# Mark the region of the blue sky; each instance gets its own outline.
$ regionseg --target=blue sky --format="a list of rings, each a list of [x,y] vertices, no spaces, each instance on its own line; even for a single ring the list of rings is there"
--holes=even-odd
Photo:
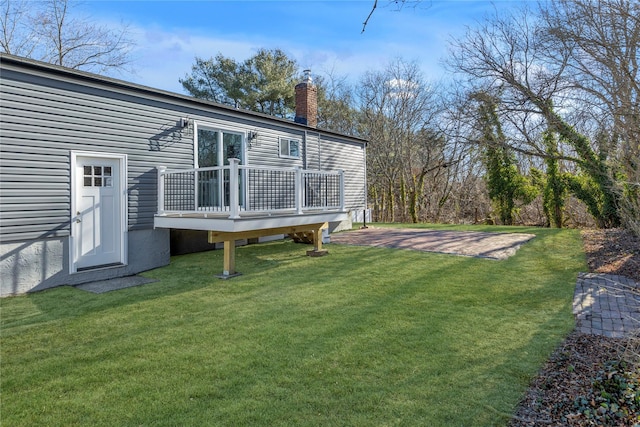
[[[500,1],[496,3],[477,0],[424,0],[399,10],[386,0],[380,1],[363,34],[362,25],[372,8],[373,0],[306,1],[302,0],[276,1],[261,0],[245,1],[218,0],[212,1],[164,1],[90,0],[82,5],[83,11],[99,23],[110,25],[124,23],[129,25],[132,37],[137,45],[133,53],[135,73],[116,76],[126,80],[165,90],[184,93],[178,79],[189,73],[195,57],[209,58],[219,53],[240,61],[250,57],[260,48],[281,49],[297,61],[302,68],[311,68],[314,73],[324,75],[331,73],[355,82],[368,70],[381,70],[395,58],[418,62],[426,78],[436,80],[445,75],[440,61],[446,54],[446,43],[450,36],[464,34],[465,26],[472,25],[496,7],[503,8],[516,5],[518,1]]]

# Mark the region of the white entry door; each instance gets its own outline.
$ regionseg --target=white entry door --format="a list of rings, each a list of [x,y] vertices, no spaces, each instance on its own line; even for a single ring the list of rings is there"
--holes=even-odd
[[[126,202],[122,170],[125,166],[124,157],[107,157],[76,154],[72,159],[74,170],[73,207],[72,218],[72,258],[73,262],[72,271],[78,271],[97,267],[113,265],[124,263],[124,235]]]

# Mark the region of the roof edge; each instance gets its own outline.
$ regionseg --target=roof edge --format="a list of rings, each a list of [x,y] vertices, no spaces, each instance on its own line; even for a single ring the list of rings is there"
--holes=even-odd
[[[6,62],[29,68],[42,70],[54,74],[72,76],[81,80],[90,81],[118,88],[133,90],[139,92],[187,102],[264,120],[268,120],[310,132],[336,136],[367,145],[368,140],[358,137],[328,130],[312,127],[289,120],[254,111],[239,109],[223,104],[190,96],[152,87],[115,78],[44,62],[28,58],[0,52],[0,67]]]

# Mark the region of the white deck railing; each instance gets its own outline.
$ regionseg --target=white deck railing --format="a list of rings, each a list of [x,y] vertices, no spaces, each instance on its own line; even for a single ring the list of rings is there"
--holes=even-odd
[[[304,170],[300,167],[290,168],[277,168],[240,165],[238,159],[229,159],[230,164],[225,166],[178,170],[169,170],[164,167],[158,167],[158,214],[203,214],[216,213],[232,219],[240,218],[244,214],[259,214],[292,213],[303,215],[310,211],[344,211],[344,171],[328,171]]]

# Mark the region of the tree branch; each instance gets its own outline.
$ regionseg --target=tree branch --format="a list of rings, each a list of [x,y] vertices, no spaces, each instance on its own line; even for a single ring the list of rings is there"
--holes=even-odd
[[[374,3],[372,8],[369,14],[366,19],[363,23],[363,27],[361,33],[361,34],[365,32],[366,27],[370,19],[374,12],[377,7],[377,0],[374,0]]]

